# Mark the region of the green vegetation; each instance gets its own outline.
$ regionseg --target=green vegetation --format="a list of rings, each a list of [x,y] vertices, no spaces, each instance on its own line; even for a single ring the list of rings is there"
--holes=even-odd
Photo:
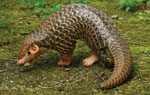
[[[6,27],[6,23],[3,21],[1,21],[0,24],[0,28],[2,28]]]
[[[85,4],[89,3],[89,0],[72,0],[71,3],[72,4],[77,3],[81,3]]]
[[[126,11],[128,11],[132,9],[134,7],[135,3],[141,3],[150,4],[150,0],[120,0],[120,5],[123,9],[124,7]]]
[[[37,14],[39,16],[43,19],[47,18],[51,13],[55,12],[61,8],[62,4],[58,3],[61,1],[57,0],[53,1],[52,3],[47,0],[29,0],[25,1],[21,0],[18,0],[18,4],[19,4],[25,7],[31,9],[29,10],[33,10],[33,13]],[[70,0],[72,1],[63,2],[62,0],[62,3],[72,3],[70,4],[77,3],[81,3],[86,4],[90,1],[88,0]],[[50,5],[51,8],[49,8]]]
[[[56,3],[51,4],[47,1],[49,0],[27,0],[27,2],[26,2],[22,0],[23,1],[18,0],[18,4],[19,4],[25,7],[31,9],[29,10],[33,10],[33,13],[37,14],[39,16],[43,19],[47,18],[51,13],[55,12],[59,9],[61,8],[61,4],[60,6],[57,2],[59,1],[57,0],[54,2]],[[47,7],[50,6],[51,6],[51,8]]]
[[[112,73],[112,69],[108,69],[104,68],[100,61],[90,67],[86,67],[82,66],[82,60],[87,57],[91,54],[90,50],[87,46],[83,41],[78,41],[73,56],[70,66],[66,67],[58,67],[57,63],[60,57],[59,53],[55,51],[50,51],[41,56],[36,61],[33,66],[29,67],[20,67],[16,65],[17,57],[21,42],[31,33],[32,33],[48,14],[55,12],[58,9],[54,7],[58,6],[57,5],[61,7],[71,3],[81,2],[81,0],[39,0],[35,1],[31,0],[0,0],[0,17],[0,95],[150,95],[150,27],[150,9],[138,10],[139,9],[127,13],[118,8],[119,4],[115,4],[121,0],[88,0],[88,4],[104,12],[111,19],[112,15],[118,15],[118,17],[123,19],[112,19],[113,21],[120,29],[131,50],[133,62],[133,70],[131,75],[127,81],[121,85],[111,89],[104,91],[99,88],[99,86],[103,81],[101,78],[107,79]],[[46,14],[44,10],[48,11],[55,10]],[[40,8],[40,12],[36,10]],[[39,1],[39,4],[35,3]]]

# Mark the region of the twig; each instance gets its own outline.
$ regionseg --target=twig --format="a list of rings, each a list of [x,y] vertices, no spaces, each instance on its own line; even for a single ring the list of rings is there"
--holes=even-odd
[[[100,75],[98,72],[96,72],[98,76],[98,78],[99,78],[104,81],[105,81],[103,77],[102,76],[106,73],[102,72]]]
[[[38,88],[47,89],[51,87],[43,87],[40,85],[38,85]]]

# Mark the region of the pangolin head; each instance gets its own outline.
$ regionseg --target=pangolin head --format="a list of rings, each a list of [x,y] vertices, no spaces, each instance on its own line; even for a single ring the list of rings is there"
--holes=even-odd
[[[31,65],[34,59],[35,60],[36,59],[38,55],[39,47],[35,44],[31,43],[31,39],[30,38],[26,38],[22,44],[20,49],[19,52],[18,56],[18,60],[17,64],[22,66],[27,62],[31,63],[29,64]]]

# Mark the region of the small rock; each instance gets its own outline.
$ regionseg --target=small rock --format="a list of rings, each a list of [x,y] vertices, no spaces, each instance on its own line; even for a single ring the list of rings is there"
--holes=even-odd
[[[60,83],[65,83],[65,80],[60,80]]]
[[[93,92],[97,93],[99,91],[97,89],[93,89]]]
[[[10,79],[8,78],[10,77],[6,77],[6,80]]]
[[[119,19],[124,19],[121,17],[119,17]]]
[[[21,24],[24,22],[22,21],[18,22]]]
[[[70,71],[70,68],[66,68],[65,71]]]
[[[15,81],[10,81],[11,84],[15,83],[13,82]]]
[[[8,67],[11,65],[9,63],[5,63],[5,66]]]
[[[25,66],[30,66],[30,64],[29,63],[25,63],[24,66],[27,67]]]
[[[44,83],[40,82],[41,85],[44,85],[42,84]]]
[[[112,15],[112,19],[118,19],[119,18],[118,15]]]

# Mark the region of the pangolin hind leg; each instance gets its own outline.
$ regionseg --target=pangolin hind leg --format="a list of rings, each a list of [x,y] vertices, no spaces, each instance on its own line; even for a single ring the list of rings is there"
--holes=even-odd
[[[109,57],[107,55],[104,51],[101,51],[97,53],[93,52],[92,51],[92,55],[89,57],[84,59],[83,61],[83,65],[86,66],[90,66],[96,62],[100,60],[101,62],[102,60],[102,62],[105,66],[109,68],[113,66],[114,64],[113,59],[112,59]]]
[[[99,61],[99,57],[94,53],[96,52],[92,52],[92,55],[89,57],[84,59],[83,62],[82,62],[84,66],[90,66],[96,62]]]

